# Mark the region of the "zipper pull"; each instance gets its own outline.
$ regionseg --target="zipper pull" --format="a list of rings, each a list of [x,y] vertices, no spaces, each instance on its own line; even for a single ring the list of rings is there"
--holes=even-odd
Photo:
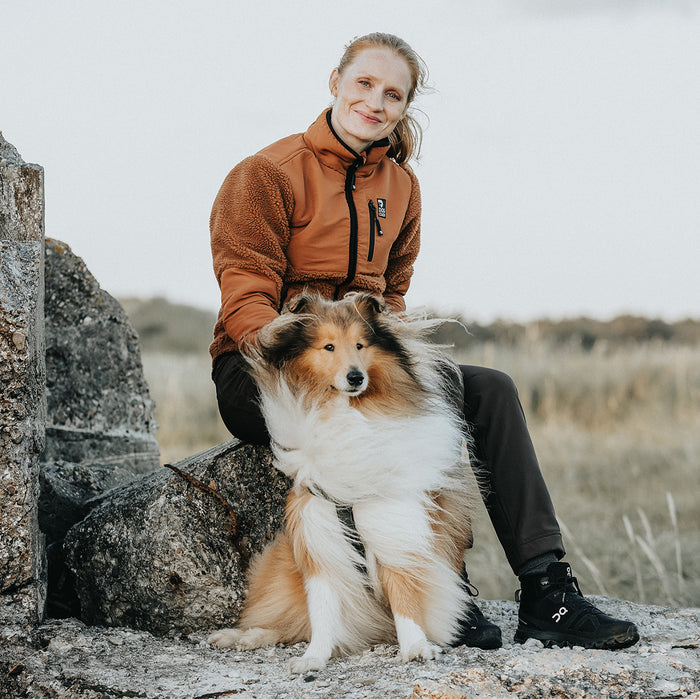
[[[359,167],[362,163],[362,159],[357,159],[359,160],[354,161],[351,166],[351,187],[353,191],[355,190],[356,178],[356,173]]]

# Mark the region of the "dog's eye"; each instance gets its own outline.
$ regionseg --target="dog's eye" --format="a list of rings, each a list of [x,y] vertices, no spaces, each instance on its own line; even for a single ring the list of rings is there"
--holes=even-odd
[[[357,343],[356,346],[357,349],[360,350],[364,347],[363,346],[361,343]]]
[[[332,352],[333,352],[335,348],[334,345],[329,343],[330,344],[325,345],[324,349],[327,351]]]

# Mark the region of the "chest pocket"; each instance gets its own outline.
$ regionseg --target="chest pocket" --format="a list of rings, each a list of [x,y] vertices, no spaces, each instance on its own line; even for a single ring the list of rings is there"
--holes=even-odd
[[[383,233],[378,215],[379,207],[375,206],[374,202],[371,198],[368,203],[370,223],[370,234],[368,256],[367,258],[368,262],[373,262],[375,242],[376,237],[382,237]]]
[[[404,216],[403,207],[398,207],[396,215],[392,216],[387,198],[382,197],[364,198],[364,203],[358,202],[358,271],[374,274],[383,274],[387,266],[390,252],[399,235]]]

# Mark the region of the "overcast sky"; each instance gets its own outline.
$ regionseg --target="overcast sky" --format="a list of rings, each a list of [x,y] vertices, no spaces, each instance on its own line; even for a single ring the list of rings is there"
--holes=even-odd
[[[428,118],[422,160],[416,167],[423,191],[423,243],[407,304],[461,313],[469,319],[560,317],[584,314],[604,318],[627,312],[675,319],[700,313],[700,3],[693,0],[356,0],[351,3],[329,1],[146,0],[138,2],[3,0],[0,4],[0,129],[26,160],[46,168],[46,235],[67,242],[86,262],[103,287],[115,296],[162,296],[216,311],[220,298],[211,268],[208,221],[212,201],[225,175],[239,160],[283,136],[304,130],[329,103],[328,77],[349,39],[374,30],[388,31],[404,37],[427,61],[435,91],[419,101]]]

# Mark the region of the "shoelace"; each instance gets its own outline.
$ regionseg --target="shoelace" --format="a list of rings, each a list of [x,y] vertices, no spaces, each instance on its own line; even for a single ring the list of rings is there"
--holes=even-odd
[[[463,579],[467,593],[471,597],[478,597],[480,593],[478,589],[470,580],[467,572],[465,567],[463,570]]]
[[[594,606],[584,598],[576,577],[572,576],[569,576],[563,579],[554,581],[554,583],[549,583],[555,585],[561,583],[564,588],[562,592],[562,602],[564,601],[566,594],[571,591],[566,588],[570,584],[573,586],[575,594],[588,605],[592,607]],[[514,597],[515,601],[519,603],[521,598],[522,593],[522,589],[516,589]],[[471,585],[471,584],[467,577],[467,584]],[[478,596],[478,589],[477,594]]]

